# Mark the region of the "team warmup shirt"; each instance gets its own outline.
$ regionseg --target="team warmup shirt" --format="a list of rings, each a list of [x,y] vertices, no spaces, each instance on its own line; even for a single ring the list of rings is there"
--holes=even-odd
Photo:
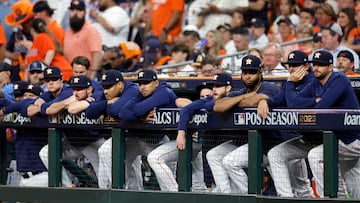
[[[286,94],[294,98],[294,106],[302,108],[327,108],[350,109],[359,109],[359,104],[356,96],[351,85],[350,81],[344,74],[337,72],[333,72],[327,81],[325,85],[321,85],[320,81],[316,79],[311,82],[305,89],[297,94],[295,92],[295,83],[288,81],[286,87]],[[334,131],[338,138],[339,139],[346,144],[352,143],[355,139],[360,139],[360,133],[353,131]],[[322,98],[317,104],[316,102],[316,98]]]
[[[213,100],[213,96],[210,96],[205,98],[199,99],[187,105],[180,110],[180,119],[178,125],[178,130],[182,130],[186,131],[187,129],[187,125],[191,118],[194,113],[202,109],[206,110],[208,112],[212,112],[215,104],[215,101]]]
[[[175,101],[177,97],[173,91],[165,82],[161,82],[155,90],[152,95],[148,96],[149,97],[144,97],[138,92],[137,96],[133,97],[130,101],[128,101],[123,109],[119,114],[119,118],[123,120],[130,121],[134,121],[141,117],[146,115],[155,108],[175,108],[176,106]]]

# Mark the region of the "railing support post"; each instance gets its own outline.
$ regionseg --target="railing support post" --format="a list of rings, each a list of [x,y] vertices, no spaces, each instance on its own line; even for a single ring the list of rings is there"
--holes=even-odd
[[[125,147],[126,147],[125,143],[126,131],[118,128],[112,128],[111,134],[112,136],[112,188],[123,189],[125,188]]]
[[[48,172],[49,179],[48,177],[49,182],[48,183],[49,187],[57,187],[61,186],[61,131],[58,129],[53,128],[49,128],[48,131],[48,161],[49,165]]]
[[[249,148],[248,159],[248,193],[251,194],[261,194],[263,177],[262,168],[262,142],[261,135],[255,130],[249,130],[248,135],[248,144]]]
[[[186,137],[186,143],[185,150],[183,150],[179,151],[178,173],[178,185],[179,191],[183,191],[187,192],[191,191],[192,179],[192,170],[191,166],[192,156],[192,136],[191,134],[187,132]]]
[[[336,136],[333,132],[329,131],[324,131],[323,134],[323,146],[324,168],[324,196],[332,197],[333,198],[337,197],[338,185],[338,140]]]

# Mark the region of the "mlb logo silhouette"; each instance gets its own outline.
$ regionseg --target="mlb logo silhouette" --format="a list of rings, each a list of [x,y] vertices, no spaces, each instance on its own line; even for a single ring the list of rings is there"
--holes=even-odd
[[[234,124],[237,125],[245,125],[245,113],[235,113],[234,116]]]

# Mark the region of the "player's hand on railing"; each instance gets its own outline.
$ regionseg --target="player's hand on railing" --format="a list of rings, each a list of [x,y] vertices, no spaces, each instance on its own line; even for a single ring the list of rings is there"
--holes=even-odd
[[[154,120],[154,116],[156,112],[156,108],[155,108],[149,112],[145,117],[141,117],[140,120],[141,121],[144,123],[152,123]]]
[[[258,115],[263,119],[266,119],[267,115],[268,117],[269,112],[269,108],[266,100],[261,100],[258,104],[257,111]]]
[[[185,150],[186,140],[186,134],[184,130],[178,130],[178,134],[176,140],[176,145],[177,149],[181,150]]]

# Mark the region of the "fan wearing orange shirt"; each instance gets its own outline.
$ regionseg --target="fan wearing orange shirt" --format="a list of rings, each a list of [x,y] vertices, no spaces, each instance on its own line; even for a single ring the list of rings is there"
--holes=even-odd
[[[2,25],[0,22],[0,61],[3,61],[5,57],[5,47],[7,40],[6,42],[6,38],[4,30]]]
[[[32,24],[31,33],[34,38],[33,42],[25,40],[21,42],[29,49],[28,53],[26,57],[26,63],[29,64],[34,61],[38,60],[43,61],[47,64],[53,66],[59,67],[63,74],[63,80],[68,81],[72,75],[72,68],[70,64],[63,55],[63,51],[61,47],[60,43],[51,31],[46,27],[46,22],[42,19],[38,18],[33,20]]]
[[[62,47],[63,45],[65,33],[63,28],[56,20],[52,19],[52,16],[54,12],[54,9],[50,8],[47,1],[40,0],[35,3],[33,7],[33,12],[35,16],[35,18],[42,18],[46,23],[48,29],[52,32],[60,43]]]

